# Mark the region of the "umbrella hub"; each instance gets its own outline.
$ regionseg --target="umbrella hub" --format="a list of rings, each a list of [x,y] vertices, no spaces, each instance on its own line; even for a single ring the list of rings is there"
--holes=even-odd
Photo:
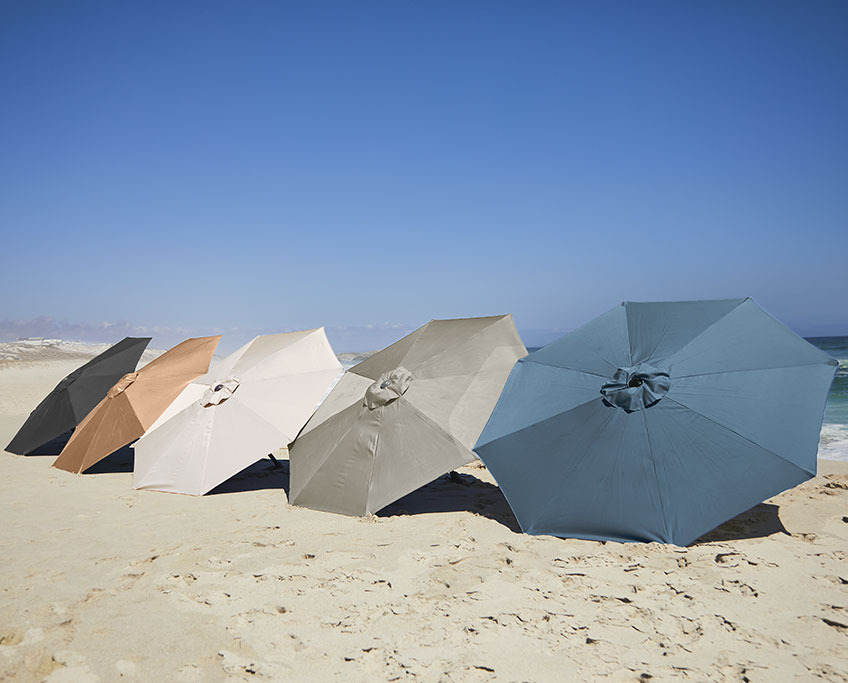
[[[617,369],[612,379],[603,384],[600,391],[604,398],[604,402],[609,406],[622,409],[629,413],[651,407],[660,401],[670,388],[670,382],[669,373],[667,369],[643,363],[636,366]]]
[[[371,411],[394,401],[405,393],[408,389],[412,379],[411,373],[402,366],[388,372],[384,373],[366,389],[364,403]]]
[[[109,390],[107,394],[109,398],[114,398],[121,394],[135,382],[138,376],[138,373],[134,372],[125,375]]]
[[[239,379],[235,377],[228,377],[225,379],[216,381],[211,383],[201,398],[200,402],[203,407],[207,407],[219,405],[229,399],[235,392],[240,385]]]

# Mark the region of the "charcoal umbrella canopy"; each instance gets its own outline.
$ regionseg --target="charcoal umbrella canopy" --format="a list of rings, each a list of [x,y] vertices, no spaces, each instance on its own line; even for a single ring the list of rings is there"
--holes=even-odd
[[[524,532],[600,540],[669,542],[685,546],[718,525],[770,497],[814,476],[823,410],[838,362],[789,330],[749,299],[654,303],[627,302],[517,363],[475,449],[496,479]]]
[[[250,465],[292,441],[340,375],[342,368],[327,339],[323,328],[302,331],[259,336],[223,360],[208,373],[192,382],[135,446],[134,488],[197,495],[204,494]]]
[[[139,438],[177,397],[189,382],[207,371],[221,336],[188,339],[172,348],[137,371],[126,374],[108,390],[106,395],[79,425],[52,466],[79,474],[118,449]]]
[[[290,502],[305,507],[351,515],[371,514],[445,473],[477,458],[471,450],[491,411],[515,361],[527,354],[510,315],[492,317],[433,321],[347,371],[290,448],[291,477]]]
[[[139,338],[127,337],[122,340],[69,374],[38,404],[6,448],[9,452],[24,455],[32,453],[40,447],[76,427],[80,422],[105,396],[108,390],[124,375],[135,370],[140,358],[151,338]]]

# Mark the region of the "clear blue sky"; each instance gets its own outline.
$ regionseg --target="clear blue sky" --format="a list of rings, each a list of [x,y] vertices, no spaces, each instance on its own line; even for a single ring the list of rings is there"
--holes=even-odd
[[[44,315],[82,325],[114,320],[188,333],[217,330],[268,331],[319,326],[357,329],[363,338],[339,343],[370,348],[430,319],[511,312],[530,346],[584,322],[622,301],[750,296],[802,334],[848,334],[848,2],[111,2],[7,0],[0,5],[0,227],[4,257],[0,277],[0,320],[27,320]]]

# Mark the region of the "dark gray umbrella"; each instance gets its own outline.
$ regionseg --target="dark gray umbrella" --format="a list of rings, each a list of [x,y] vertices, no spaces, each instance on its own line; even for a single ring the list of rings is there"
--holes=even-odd
[[[68,375],[38,404],[6,448],[8,452],[24,455],[29,454],[45,444],[76,427],[85,416],[105,397],[108,391],[122,376],[135,370],[141,356],[151,339],[127,337],[122,340]]]

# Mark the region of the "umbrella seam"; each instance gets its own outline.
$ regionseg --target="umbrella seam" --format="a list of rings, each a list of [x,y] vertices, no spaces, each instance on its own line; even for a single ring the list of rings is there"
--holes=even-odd
[[[667,518],[657,470],[657,464],[648,426],[647,417],[644,410],[641,411],[645,429],[646,439],[648,444],[655,484],[659,501],[665,534],[665,539],[669,540],[673,537],[668,527],[668,516]]]
[[[548,367],[555,367],[601,378],[604,379],[609,379],[609,376],[602,374],[579,369],[569,366],[539,361],[533,358],[532,357],[533,353],[520,359],[519,362],[529,362]]]
[[[744,368],[733,370],[722,370],[713,372],[697,373],[677,376],[673,375],[671,379],[681,379],[694,377],[709,376],[721,374],[728,374],[740,372],[751,372],[784,369],[807,367],[821,365],[833,365],[828,361],[821,360],[816,362],[788,365],[763,367],[757,368]]]

